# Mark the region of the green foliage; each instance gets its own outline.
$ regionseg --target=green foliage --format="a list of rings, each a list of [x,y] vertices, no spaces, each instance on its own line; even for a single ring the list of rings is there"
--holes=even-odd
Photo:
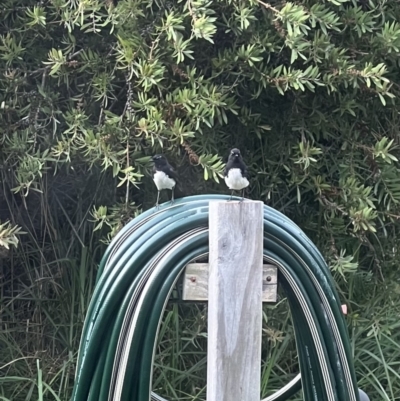
[[[221,178],[229,147],[240,148],[252,174],[248,197],[262,200],[288,215],[305,230],[327,259],[349,310],[348,319],[360,382],[371,398],[394,400],[400,396],[396,360],[400,357],[395,319],[399,312],[400,292],[397,286],[400,206],[399,123],[399,91],[400,5],[397,1],[301,0],[291,2],[183,0],[175,3],[163,0],[2,0],[0,7],[0,266],[1,287],[0,398],[16,400],[67,400],[73,379],[73,370],[83,318],[90,298],[96,267],[105,245],[126,222],[155,203],[156,191],[149,177],[152,155],[163,151],[179,172],[181,194],[228,192]],[[156,363],[155,387],[164,395],[182,399],[204,398],[204,311],[199,309],[182,310],[174,305],[167,312]],[[279,307],[266,313],[264,333],[268,337],[263,378],[263,395],[278,387],[297,371],[289,315]],[[180,326],[191,328],[183,334]]]
[[[17,247],[19,242],[19,240],[18,236],[26,233],[22,232],[21,228],[16,226],[11,226],[9,221],[4,222],[6,223],[0,224],[0,247],[3,247],[8,250],[12,246]]]

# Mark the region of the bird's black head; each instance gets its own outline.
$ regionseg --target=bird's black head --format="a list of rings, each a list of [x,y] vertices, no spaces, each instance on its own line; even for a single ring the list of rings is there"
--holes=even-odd
[[[167,162],[167,160],[165,156],[161,154],[157,154],[152,157],[152,160],[156,166],[161,166],[166,164]]]
[[[241,154],[239,149],[235,148],[234,148],[230,151],[229,160],[240,160],[242,159]]]

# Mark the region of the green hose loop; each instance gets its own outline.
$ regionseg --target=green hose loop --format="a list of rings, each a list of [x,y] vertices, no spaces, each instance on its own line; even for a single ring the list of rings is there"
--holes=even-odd
[[[84,325],[78,359],[72,401],[149,401],[167,401],[151,391],[152,369],[156,341],[165,307],[172,289],[187,263],[208,253],[208,206],[210,201],[227,200],[227,195],[201,195],[178,199],[174,204],[162,204],[159,210],[150,209],[133,220],[119,232],[107,249],[100,264],[95,288]],[[287,295],[292,314],[301,373],[301,382],[304,396],[307,401],[359,401],[346,324],[342,314],[338,295],[328,268],[321,254],[300,228],[282,214],[265,205],[264,210],[264,259],[277,266],[279,271],[279,281]],[[300,388],[300,378],[296,377],[284,387],[262,401],[284,401]]]

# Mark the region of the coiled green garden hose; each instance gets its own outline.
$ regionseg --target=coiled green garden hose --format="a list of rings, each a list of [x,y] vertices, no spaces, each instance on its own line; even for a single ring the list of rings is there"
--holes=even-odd
[[[173,204],[162,204],[159,210],[151,209],[137,217],[121,230],[109,246],[100,264],[96,286],[88,311],[83,330],[77,365],[72,401],[167,401],[151,391],[152,371],[156,340],[164,310],[173,287],[186,265],[191,261],[208,254],[208,202],[229,199],[223,195],[201,195],[179,199]],[[332,278],[321,254],[300,228],[284,215],[269,207],[264,206],[264,257],[266,261],[277,266],[279,271],[279,281],[287,295],[292,313],[301,373],[301,383],[305,401],[359,401],[348,335],[339,300]],[[286,386],[263,401],[283,401],[300,389],[300,374]]]

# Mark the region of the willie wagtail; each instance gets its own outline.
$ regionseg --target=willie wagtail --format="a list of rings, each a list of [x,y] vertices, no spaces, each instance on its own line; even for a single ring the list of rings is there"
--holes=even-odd
[[[249,177],[247,168],[243,161],[241,154],[239,149],[235,148],[230,151],[230,152],[224,173],[224,177],[227,187],[232,190],[230,200],[232,198],[234,191],[238,191],[242,190],[242,197],[241,202],[244,198],[244,190],[249,184]]]
[[[158,208],[160,193],[163,189],[170,189],[172,192],[171,204],[174,202],[174,189],[176,185],[177,181],[177,175],[176,173],[164,155],[153,155],[152,159],[154,163],[153,170],[153,179],[158,191],[156,206]]]

